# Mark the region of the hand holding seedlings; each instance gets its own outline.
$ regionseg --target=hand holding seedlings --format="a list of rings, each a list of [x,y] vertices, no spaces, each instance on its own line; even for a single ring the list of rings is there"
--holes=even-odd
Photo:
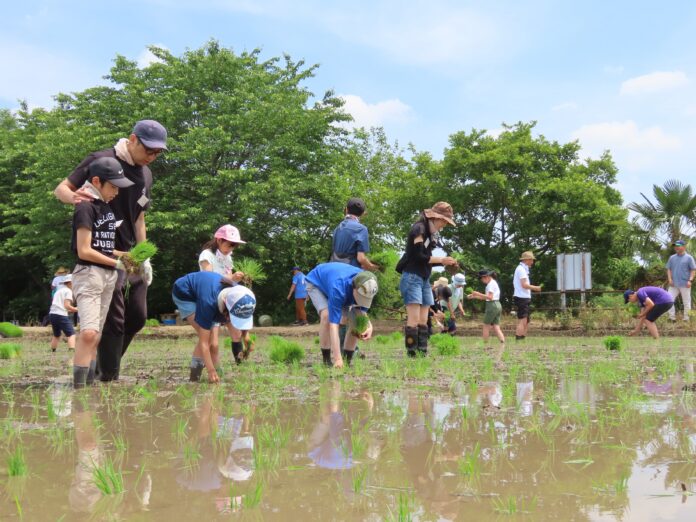
[[[237,283],[241,282],[245,277],[245,273],[240,271],[238,271],[233,273],[230,277],[231,280]]]

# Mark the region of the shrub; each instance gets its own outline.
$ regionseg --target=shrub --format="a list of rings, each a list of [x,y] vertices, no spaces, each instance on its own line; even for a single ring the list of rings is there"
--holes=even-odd
[[[0,346],[0,359],[12,359],[20,356],[21,352],[21,346],[17,344],[6,343],[2,343]]]
[[[605,348],[612,351],[621,351],[624,346],[624,338],[620,336],[606,336],[603,341]]]
[[[151,318],[146,320],[145,325],[147,327],[155,327],[160,326],[160,322],[156,319],[155,318]]]
[[[20,337],[24,334],[21,328],[11,323],[7,322],[0,322],[0,336],[5,337],[11,338],[16,337]]]
[[[460,341],[455,337],[445,333],[442,333],[431,336],[430,341],[437,351],[438,354],[444,356],[451,356],[458,355],[460,350]]]
[[[270,350],[270,358],[273,362],[290,364],[296,361],[299,362],[305,357],[304,349],[297,343],[285,339],[279,336],[272,336],[269,338]]]

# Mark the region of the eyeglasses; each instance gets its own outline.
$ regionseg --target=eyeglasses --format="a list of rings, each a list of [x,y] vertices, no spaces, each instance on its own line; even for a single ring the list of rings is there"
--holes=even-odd
[[[142,141],[138,138],[139,143],[143,148],[146,154],[150,156],[156,156],[162,153],[164,149],[156,149],[147,147]]]

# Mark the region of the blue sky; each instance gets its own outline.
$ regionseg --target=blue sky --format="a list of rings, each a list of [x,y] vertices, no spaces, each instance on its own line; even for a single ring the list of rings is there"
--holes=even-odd
[[[598,2],[520,1],[476,2],[433,0],[425,2],[371,1],[318,1],[150,0],[109,2],[25,0],[2,6],[3,29],[0,35],[0,107],[16,108],[18,99],[26,99],[31,106],[51,106],[53,94],[80,90],[102,82],[116,54],[148,63],[147,45],[161,45],[175,54],[199,47],[212,38],[238,51],[261,48],[264,58],[287,54],[321,66],[309,85],[318,96],[329,88],[343,96],[358,125],[382,125],[390,138],[440,157],[451,133],[476,128],[497,132],[503,122],[538,120],[537,130],[549,139],[565,142],[579,138],[585,156],[596,156],[608,148],[612,153],[620,170],[618,187],[627,201],[638,200],[640,192],[651,194],[652,185],[673,177],[692,184],[693,145],[696,132],[696,3],[683,1],[659,3],[639,1]]]

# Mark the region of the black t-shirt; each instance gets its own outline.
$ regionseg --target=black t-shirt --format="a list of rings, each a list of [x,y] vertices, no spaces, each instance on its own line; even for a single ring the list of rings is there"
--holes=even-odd
[[[429,262],[433,249],[438,245],[432,238],[426,221],[417,221],[411,228],[407,240],[405,252],[397,265],[396,269],[400,273],[406,272],[415,274],[427,280],[431,274],[433,266]],[[423,242],[417,244],[413,241],[419,236],[423,236]]]
[[[149,209],[150,204],[152,181],[152,174],[148,166],[133,166],[118,158],[113,147],[90,154],[83,160],[67,178],[75,187],[80,188],[89,177],[87,168],[92,161],[102,157],[111,157],[117,159],[123,168],[124,176],[135,184],[127,188],[119,189],[119,193],[109,204],[117,220],[122,222],[117,228],[115,248],[122,251],[128,251],[136,242],[134,225],[141,213]]]
[[[72,245],[73,252],[77,255],[77,230],[80,228],[86,228],[91,230],[91,247],[95,250],[109,257],[113,257],[113,252],[117,235],[118,225],[116,217],[109,204],[103,201],[104,200],[95,200],[91,202],[82,202],[76,205],[73,217],[73,222]],[[78,254],[78,263],[85,265],[94,265],[114,270],[114,267],[81,259]]]

